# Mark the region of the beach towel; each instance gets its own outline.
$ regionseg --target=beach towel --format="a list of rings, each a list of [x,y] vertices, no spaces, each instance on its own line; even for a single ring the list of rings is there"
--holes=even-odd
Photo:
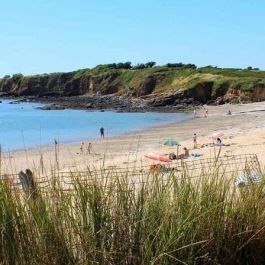
[[[190,155],[197,158],[198,157],[204,156],[202,155],[204,154],[197,153],[193,153]]]
[[[258,184],[261,180],[261,176],[254,174],[248,176],[244,175],[238,176],[235,178],[235,185],[238,186],[246,186],[252,183],[253,184]]]

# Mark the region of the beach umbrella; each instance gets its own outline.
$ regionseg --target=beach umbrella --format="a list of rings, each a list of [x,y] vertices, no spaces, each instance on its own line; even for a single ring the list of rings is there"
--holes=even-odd
[[[215,132],[211,134],[210,133],[209,138],[213,140],[221,137],[225,135],[224,134],[223,132]]]
[[[177,157],[179,154],[179,146],[180,146],[179,142],[173,139],[165,139],[163,140],[159,143],[165,146],[171,146],[169,147],[177,146]]]
[[[171,139],[166,139],[164,140],[163,140],[159,143],[166,146],[179,146],[180,145],[178,141]]]

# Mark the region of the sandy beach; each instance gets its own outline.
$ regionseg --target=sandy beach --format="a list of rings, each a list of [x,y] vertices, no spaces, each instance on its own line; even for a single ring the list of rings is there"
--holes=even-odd
[[[144,156],[144,154],[151,153],[163,153],[176,152],[176,148],[169,148],[161,146],[159,142],[164,139],[171,138],[175,139],[181,143],[179,150],[181,154],[183,151],[183,147],[187,147],[191,153],[200,153],[204,157],[212,157],[214,148],[210,147],[201,149],[201,145],[210,144],[209,134],[219,131],[224,133],[222,140],[227,146],[222,147],[221,155],[240,154],[256,154],[263,168],[265,164],[265,102],[258,103],[235,105],[207,106],[208,112],[208,117],[205,117],[205,108],[201,108],[197,110],[196,117],[180,123],[170,124],[145,130],[108,138],[91,141],[93,149],[90,155],[85,151],[89,141],[85,141],[85,146],[83,154],[80,150],[81,142],[66,144],[58,144],[55,152],[55,146],[44,146],[40,148],[36,148],[11,152],[6,152],[2,154],[2,173],[13,174],[18,172],[27,168],[33,169],[36,173],[45,174],[58,167],[60,171],[69,171],[74,169],[83,170],[88,167],[93,168],[116,166],[125,168],[128,164],[147,165],[151,163]],[[192,137],[195,132],[198,137],[198,148],[193,151],[193,144]],[[231,110],[232,115],[227,115],[228,110]],[[191,157],[188,159],[197,159]]]

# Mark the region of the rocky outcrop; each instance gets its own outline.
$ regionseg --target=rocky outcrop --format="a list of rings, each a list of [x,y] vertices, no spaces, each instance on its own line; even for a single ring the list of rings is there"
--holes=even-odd
[[[72,73],[67,73],[63,74],[54,74],[38,76],[27,77],[23,77],[16,81],[12,78],[0,80],[0,87],[1,91],[9,93],[10,95],[19,96],[36,96],[40,97],[45,96],[59,96],[63,95],[68,96],[78,95],[86,93],[88,85],[88,80],[86,77],[74,78]]]
[[[65,73],[59,73],[31,76],[16,75],[0,79],[0,94],[17,97],[21,96],[34,97],[40,99],[63,99],[64,102],[69,101],[75,108],[81,104],[83,108],[102,108],[114,106],[116,108],[126,108],[134,106],[133,102],[137,102],[136,107],[142,106],[159,107],[172,106],[176,109],[191,105],[204,104],[222,104],[228,102],[236,103],[241,102],[249,102],[265,100],[265,73],[263,78],[252,78],[250,83],[248,78],[243,79],[241,78],[229,77],[223,78],[217,75],[212,78],[213,74],[206,74],[196,70],[185,70],[181,78],[180,70],[164,69],[157,68],[157,71],[137,70],[114,70],[102,71],[88,70]],[[79,96],[85,96],[86,100],[81,100]],[[54,108],[61,108],[60,106],[54,105]]]
[[[155,77],[153,76],[148,76],[144,78],[144,80],[140,82],[139,86],[135,88],[135,95],[139,97],[140,96],[145,96],[151,94],[154,90],[157,82]]]

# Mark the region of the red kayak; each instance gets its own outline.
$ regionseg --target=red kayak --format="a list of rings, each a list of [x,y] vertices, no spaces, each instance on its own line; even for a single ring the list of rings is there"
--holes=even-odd
[[[144,155],[145,157],[149,159],[158,161],[166,163],[168,163],[172,162],[172,160],[166,157],[161,155],[149,154],[148,155]]]

